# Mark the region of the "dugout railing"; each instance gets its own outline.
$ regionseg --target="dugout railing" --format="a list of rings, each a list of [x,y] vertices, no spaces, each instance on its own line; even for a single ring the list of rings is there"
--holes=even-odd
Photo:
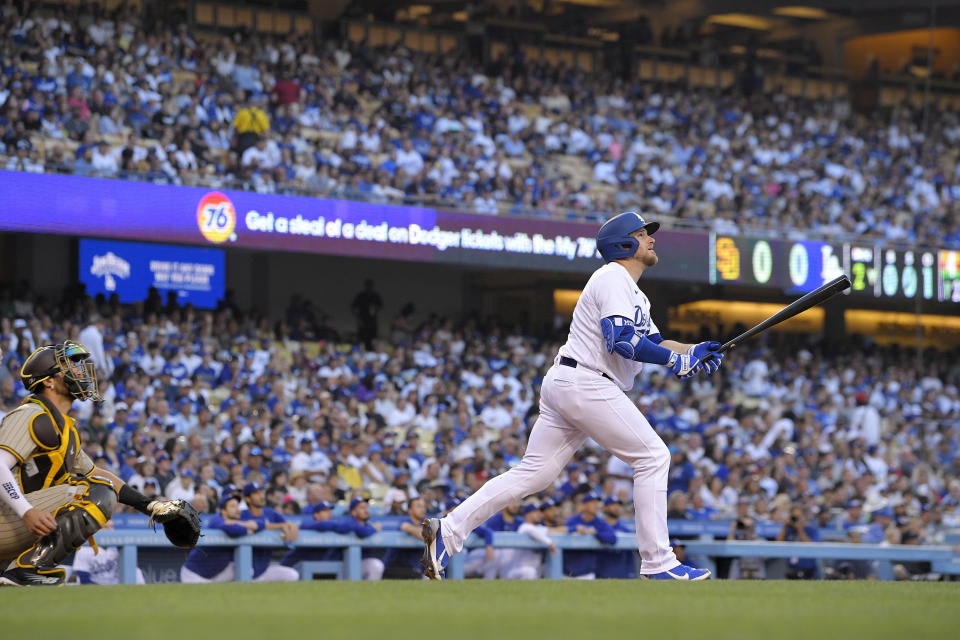
[[[893,564],[903,562],[929,562],[933,573],[960,575],[960,558],[950,546],[885,545],[826,542],[810,543],[755,541],[745,542],[701,539],[685,541],[687,553],[704,559],[708,565],[717,557],[810,558],[817,560],[875,561],[877,578],[884,580],[893,580]],[[341,564],[334,573],[337,577],[349,580],[360,580],[363,548],[420,548],[422,543],[409,535],[398,531],[383,531],[362,540],[351,534],[320,533],[312,531],[301,531],[295,546],[313,548],[338,548],[343,550]],[[568,550],[632,550],[637,547],[633,534],[619,533],[615,545],[603,545],[591,536],[565,534],[552,536],[557,552],[549,553],[542,544],[523,534],[497,531],[494,535],[493,546],[497,548],[542,549],[545,553],[545,578],[556,579],[563,577],[563,551]],[[120,583],[135,584],[139,548],[164,548],[173,550],[161,530],[139,529],[114,529],[99,531],[95,536],[98,545],[119,547]],[[254,547],[291,547],[282,541],[280,530],[264,531],[234,539],[219,530],[206,530],[198,546],[235,546],[235,573],[237,581],[250,581],[252,577],[252,553]],[[464,579],[464,553],[451,557],[447,572],[447,579]],[[482,540],[474,535],[466,542],[470,548],[482,546]],[[323,565],[329,572],[331,563],[324,561]]]

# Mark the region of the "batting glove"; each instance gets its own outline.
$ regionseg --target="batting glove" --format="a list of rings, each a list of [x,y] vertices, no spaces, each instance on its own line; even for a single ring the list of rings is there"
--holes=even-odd
[[[679,378],[687,378],[692,377],[700,371],[703,365],[700,362],[698,358],[690,354],[679,354],[674,352],[666,366]]]
[[[708,374],[712,374],[720,368],[724,354],[719,350],[721,346],[720,342],[711,341],[707,341],[693,345],[687,350],[687,354],[696,357],[700,362],[704,371]]]

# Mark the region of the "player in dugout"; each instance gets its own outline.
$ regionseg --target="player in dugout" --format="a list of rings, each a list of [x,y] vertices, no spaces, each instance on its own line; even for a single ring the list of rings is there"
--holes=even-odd
[[[423,524],[425,576],[440,580],[449,556],[460,551],[467,536],[475,527],[508,504],[549,488],[583,443],[590,437],[633,469],[636,535],[642,563],[640,574],[645,579],[696,581],[710,579],[710,571],[681,564],[670,547],[667,520],[667,483],[671,456],[664,442],[625,392],[631,389],[644,363],[663,365],[682,380],[719,369],[723,356],[717,341],[686,344],[662,338],[651,316],[650,302],[637,283],[644,271],[658,263],[653,237],[660,223],[645,221],[637,212],[624,212],[605,222],[597,233],[597,248],[605,263],[593,273],[576,304],[567,339],[541,384],[540,413],[530,435],[526,452],[520,464],[490,480],[444,518],[428,518]]]
[[[111,472],[97,467],[83,450],[73,418],[68,415],[74,400],[101,402],[95,367],[90,353],[82,344],[68,340],[61,344],[41,346],[25,360],[20,372],[21,381],[30,394],[19,407],[7,414],[0,425],[0,560],[5,568],[0,577],[0,586],[50,586],[63,584],[65,572],[57,566],[95,534],[111,516],[118,501],[133,507],[162,524],[170,541],[183,548],[194,547],[200,535],[200,521],[193,507],[182,501],[152,500],[132,488]]]

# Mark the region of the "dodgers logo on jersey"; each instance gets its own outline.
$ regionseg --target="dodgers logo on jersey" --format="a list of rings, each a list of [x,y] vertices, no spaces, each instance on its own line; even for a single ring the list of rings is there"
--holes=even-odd
[[[635,305],[635,309],[634,324],[637,330],[644,336],[648,335],[650,330],[650,318],[644,314],[641,305]]]
[[[225,194],[218,192],[210,192],[201,199],[197,209],[197,221],[201,234],[211,243],[219,244],[228,240],[235,241],[236,211],[232,202]]]

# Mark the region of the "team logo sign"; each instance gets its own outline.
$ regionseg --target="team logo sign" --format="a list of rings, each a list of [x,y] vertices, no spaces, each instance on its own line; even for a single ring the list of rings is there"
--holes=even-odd
[[[219,192],[210,192],[201,199],[197,209],[197,218],[198,226],[203,236],[211,243],[219,244],[229,240],[235,240],[236,212],[233,204],[227,196]]]
[[[130,277],[131,267],[128,261],[116,255],[112,251],[108,251],[105,255],[94,255],[90,270],[90,274],[97,277],[104,277],[105,289],[111,292],[116,291],[117,287],[117,279],[126,279]]]

